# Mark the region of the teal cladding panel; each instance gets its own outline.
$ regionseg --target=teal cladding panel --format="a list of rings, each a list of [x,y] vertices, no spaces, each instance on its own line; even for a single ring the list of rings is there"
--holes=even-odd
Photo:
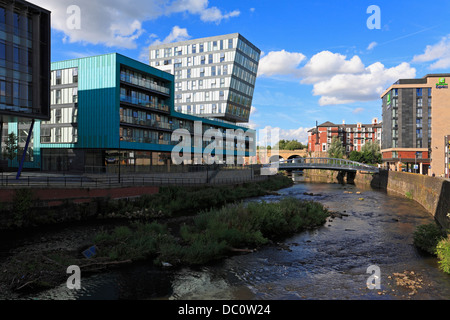
[[[117,148],[118,144],[119,128],[120,118],[119,111],[120,107],[119,100],[120,89],[118,76],[120,71],[117,67],[116,58],[116,54],[108,54],[89,58],[79,59],[78,70],[79,77],[78,120],[78,139],[77,148]]]

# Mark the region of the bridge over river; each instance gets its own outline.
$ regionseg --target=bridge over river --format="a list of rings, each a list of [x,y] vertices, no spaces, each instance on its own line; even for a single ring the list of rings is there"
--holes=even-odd
[[[369,165],[361,163],[343,159],[327,158],[296,158],[294,159],[281,161],[277,163],[272,163],[272,167],[277,164],[279,170],[285,170],[289,171],[311,169],[318,169],[339,171],[354,172],[361,171],[378,173],[380,168]]]

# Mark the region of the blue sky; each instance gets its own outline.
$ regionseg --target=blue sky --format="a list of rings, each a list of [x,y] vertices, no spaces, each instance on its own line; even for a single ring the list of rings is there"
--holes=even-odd
[[[146,51],[149,45],[156,42],[170,42],[239,32],[263,51],[254,97],[250,125],[259,130],[267,127],[281,128],[281,138],[307,141],[307,130],[322,122],[370,123],[374,117],[381,119],[381,108],[380,93],[399,78],[422,77],[430,73],[450,72],[450,1],[397,1],[333,0],[282,0],[278,1],[268,0],[173,0],[169,1],[153,0],[131,0],[126,2],[115,0],[30,0],[32,2],[52,11],[52,61],[56,61],[106,53],[117,52],[138,60],[147,61]],[[368,29],[367,22],[374,12],[366,13],[371,4],[380,8],[380,29]],[[79,9],[79,17],[73,6]]]

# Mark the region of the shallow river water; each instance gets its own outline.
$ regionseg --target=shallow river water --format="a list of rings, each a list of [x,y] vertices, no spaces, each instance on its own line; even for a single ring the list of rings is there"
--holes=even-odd
[[[432,222],[432,217],[418,204],[410,200],[370,189],[363,189],[350,185],[298,183],[292,187],[279,191],[279,195],[268,196],[248,201],[275,201],[287,196],[319,201],[332,211],[348,215],[341,218],[329,219],[324,226],[316,230],[301,233],[284,241],[261,249],[253,253],[237,255],[215,264],[193,269],[160,269],[141,264],[82,279],[82,289],[78,291],[68,290],[65,285],[27,298],[39,299],[125,299],[242,300],[337,299],[341,300],[358,299],[450,299],[450,276],[438,270],[436,259],[418,251],[413,245],[413,233],[416,226]],[[406,272],[415,274],[416,291],[397,285],[393,275]],[[366,283],[369,277],[368,268],[374,265],[379,267],[381,289],[369,290]]]

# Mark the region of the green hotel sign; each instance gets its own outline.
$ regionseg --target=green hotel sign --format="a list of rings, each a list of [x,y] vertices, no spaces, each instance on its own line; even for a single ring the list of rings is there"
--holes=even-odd
[[[439,78],[439,82],[436,84],[436,88],[439,89],[448,88],[448,84],[446,82],[445,78]]]
[[[391,96],[389,93],[387,96],[387,104],[390,105],[391,103]]]

